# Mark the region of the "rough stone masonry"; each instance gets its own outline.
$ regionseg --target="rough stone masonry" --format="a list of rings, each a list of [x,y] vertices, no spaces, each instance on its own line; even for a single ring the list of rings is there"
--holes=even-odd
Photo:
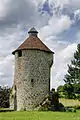
[[[53,55],[54,53],[39,39],[37,35],[38,33],[35,28],[33,28],[27,33],[29,33],[29,37],[14,51],[11,53],[15,55],[15,63],[14,78],[13,85],[10,97],[10,108],[11,108],[18,111],[21,110],[34,110],[43,100],[48,93],[49,93],[50,89],[50,70],[53,63]]]

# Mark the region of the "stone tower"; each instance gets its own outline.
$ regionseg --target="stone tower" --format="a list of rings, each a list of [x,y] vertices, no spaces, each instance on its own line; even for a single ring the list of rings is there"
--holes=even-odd
[[[15,55],[15,71],[13,84],[12,91],[11,100],[12,98],[10,105],[16,110],[32,110],[42,102],[45,97],[48,93],[50,89],[50,71],[53,61],[53,52],[39,39],[37,35],[38,33],[35,28],[33,28],[27,33],[29,33],[29,37],[14,51],[13,50],[12,54]]]

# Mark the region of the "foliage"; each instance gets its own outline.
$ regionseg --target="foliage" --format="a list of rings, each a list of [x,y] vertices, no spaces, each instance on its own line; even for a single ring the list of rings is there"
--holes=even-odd
[[[74,89],[73,86],[70,84],[66,84],[63,86],[63,90],[65,97],[66,98],[71,99],[75,97],[74,92],[73,93]]]
[[[76,94],[76,98],[80,101],[80,94]]]
[[[63,86],[59,86],[57,90],[58,90],[59,93],[59,95],[62,90],[64,96],[66,97],[64,98],[70,98],[68,99],[76,98],[80,100],[79,93],[80,95],[80,44],[78,44],[77,47],[77,49],[75,53],[74,52],[74,57],[72,61],[71,59],[71,63],[72,64],[68,65],[68,70],[66,75],[65,76],[64,80],[66,84]]]
[[[80,84],[64,84],[63,86],[59,86],[57,89],[58,95],[59,93],[59,98],[63,98],[74,99],[72,98],[80,100]]]
[[[63,85],[60,85],[59,87],[58,85],[57,92],[63,92]]]
[[[71,60],[71,65],[68,65],[68,72],[65,76],[65,79],[64,80],[66,84],[79,84],[80,82],[80,44],[78,44],[77,47],[77,49],[75,53],[74,54],[74,58],[75,59]]]
[[[80,94],[80,84],[73,84],[74,92],[75,93]]]
[[[0,107],[3,108],[8,108],[9,106],[9,100],[10,92],[10,88],[6,87],[4,87],[0,86]]]
[[[76,112],[76,109],[74,108],[69,108],[71,107],[68,108],[67,106],[66,111],[67,112]]]

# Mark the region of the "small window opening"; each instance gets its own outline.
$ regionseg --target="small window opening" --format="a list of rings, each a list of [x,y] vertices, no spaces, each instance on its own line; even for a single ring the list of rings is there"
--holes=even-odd
[[[34,84],[34,80],[32,78],[31,80],[32,88]]]
[[[18,57],[21,57],[22,55],[22,51],[18,51]]]
[[[14,88],[16,92],[17,89],[15,84],[15,88]]]

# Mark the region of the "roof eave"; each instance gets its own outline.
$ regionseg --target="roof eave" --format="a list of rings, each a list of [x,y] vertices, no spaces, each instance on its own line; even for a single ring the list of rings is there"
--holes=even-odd
[[[17,52],[21,50],[38,50],[50,53],[53,53],[54,55],[54,52],[50,50],[50,51],[37,49],[33,49],[29,48],[30,49],[19,49],[12,52],[12,53],[14,56],[16,51]]]

